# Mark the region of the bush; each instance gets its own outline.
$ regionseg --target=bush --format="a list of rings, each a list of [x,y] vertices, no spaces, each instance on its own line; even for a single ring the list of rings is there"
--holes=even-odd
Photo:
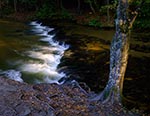
[[[0,15],[1,17],[11,14],[13,10],[11,9],[13,8],[7,7],[2,7],[4,8],[0,9]]]
[[[102,25],[99,20],[95,19],[93,19],[89,21],[89,26],[99,27],[103,26]]]
[[[65,9],[62,9],[60,15],[62,19],[72,19],[72,15]]]
[[[48,19],[46,18],[55,19],[72,19],[72,15],[65,9],[64,8],[59,11],[51,6],[46,5],[42,5],[44,6],[38,11],[36,16],[41,19]]]
[[[38,9],[40,10],[38,11],[36,16],[39,18],[43,19],[48,18],[54,17],[52,16],[55,15],[54,10],[52,7],[45,4],[41,7],[43,8]]]
[[[134,8],[134,11],[138,5],[139,7],[140,5],[139,9],[137,19],[136,19],[134,24],[133,27],[133,28],[138,29],[142,29],[140,28],[145,29],[150,29],[150,19],[149,21],[150,13],[150,7],[149,9],[150,4],[148,0],[146,1],[141,5],[141,3],[142,2],[136,1],[131,4]]]

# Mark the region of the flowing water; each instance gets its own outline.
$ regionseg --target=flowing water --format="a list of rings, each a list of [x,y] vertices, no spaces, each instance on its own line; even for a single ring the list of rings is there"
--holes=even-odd
[[[60,83],[57,81],[65,77],[75,79],[81,82],[85,82],[91,89],[97,92],[102,91],[107,83],[107,79],[109,75],[109,47],[111,39],[113,35],[114,31],[105,31],[96,30],[71,24],[71,26],[67,25],[67,28],[63,28],[64,33],[63,34],[59,28],[59,33],[53,28],[48,27],[36,22],[32,22],[28,24],[23,24],[18,22],[14,22],[5,20],[0,20],[0,75],[4,75],[12,79],[19,81],[24,81],[28,83],[39,83],[43,82],[50,83]],[[124,103],[127,107],[131,108],[135,107],[149,112],[150,107],[150,103],[149,68],[149,61],[150,56],[149,47],[150,43],[149,41],[149,36],[146,37],[147,43],[144,38],[135,34],[139,38],[131,38],[131,49],[129,55],[128,65],[125,77],[123,95],[128,99]],[[68,45],[62,44],[64,40]],[[66,24],[62,23],[64,24],[60,27],[64,27]],[[61,40],[61,44],[57,42]],[[57,32],[57,34],[54,33]]]
[[[52,40],[55,35],[55,34],[50,35],[49,32],[55,29],[45,26],[42,26],[42,23],[32,22],[28,25],[20,24],[20,23],[1,20],[0,21],[0,54],[1,52],[0,59],[0,75],[4,75],[8,77],[9,78],[19,81],[24,81],[30,83],[39,83],[43,82],[52,83],[59,83],[58,80],[59,80],[66,75],[63,73],[58,73],[57,71],[57,67],[60,62],[65,50],[68,49],[68,46],[63,44],[60,45],[59,42]]]

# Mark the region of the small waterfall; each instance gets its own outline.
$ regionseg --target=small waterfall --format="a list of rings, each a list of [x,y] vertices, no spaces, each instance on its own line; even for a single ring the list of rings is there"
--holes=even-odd
[[[36,73],[42,74],[43,76],[39,81],[37,78],[36,83],[46,82],[47,83],[55,83],[59,84],[58,80],[59,80],[66,75],[63,73],[58,73],[57,71],[57,67],[60,62],[60,58],[61,59],[63,55],[65,50],[69,48],[69,46],[64,44],[60,45],[59,46],[59,42],[53,40],[53,37],[56,35],[49,35],[48,33],[53,30],[55,29],[51,28],[47,27],[49,26],[42,26],[42,24],[35,21],[33,22],[32,22],[29,24],[33,27],[32,29],[33,33],[37,34],[37,35],[41,36],[40,40],[39,41],[45,42],[49,43],[49,46],[36,46],[38,47],[34,50],[28,51],[26,53],[28,56],[29,57],[40,60],[42,62],[37,61],[33,62],[29,62],[22,65],[21,68],[21,69],[23,72]]]
[[[61,78],[65,76],[65,74],[64,73],[60,73],[57,71],[57,67],[59,64],[62,57],[63,57],[64,51],[68,49],[69,47],[68,45],[62,44],[60,45],[58,41],[54,41],[53,38],[54,36],[55,38],[55,34],[51,35],[48,33],[53,30],[54,30],[54,28],[50,28],[47,26],[43,26],[42,24],[35,21],[34,21],[30,23],[31,29],[32,34],[35,35],[40,36],[40,39],[36,41],[39,41],[44,44],[33,45],[32,49],[30,50],[28,50],[20,54],[24,54],[22,55],[28,58],[26,59],[20,59],[20,61],[17,61],[13,63],[18,65],[17,71],[16,69],[13,69],[5,71],[1,71],[0,74],[1,76],[2,74],[14,80],[22,82],[22,77],[25,81],[25,77],[23,77],[23,74],[27,74],[32,75],[31,79],[35,74],[34,80],[35,83],[53,83],[62,84],[58,82]],[[38,78],[35,78],[37,76],[38,74]],[[31,76],[27,77],[30,78],[30,77]]]
[[[18,82],[23,82],[22,77],[21,79],[22,73],[21,75],[20,71],[12,70],[13,69],[5,71],[0,70],[0,75],[3,75],[13,80],[20,81]]]

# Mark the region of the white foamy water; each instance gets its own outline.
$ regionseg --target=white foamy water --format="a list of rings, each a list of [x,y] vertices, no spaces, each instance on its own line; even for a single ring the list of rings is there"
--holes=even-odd
[[[54,41],[53,38],[56,35],[50,35],[49,32],[55,29],[51,28],[47,27],[49,26],[42,26],[42,24],[35,21],[34,21],[30,23],[31,29],[31,30],[35,36],[36,35],[40,36],[40,39],[36,41],[42,43],[39,45],[31,45],[33,49],[19,53],[17,53],[23,57],[22,59],[17,59],[17,61],[11,62],[10,60],[11,65],[15,65],[17,66],[17,70],[15,69],[5,70],[7,71],[0,70],[0,75],[3,75],[11,79],[18,81],[23,82],[23,78],[25,79],[25,77],[29,76],[28,78],[35,78],[30,80],[34,80],[35,83],[44,83],[42,82],[49,83],[54,83],[61,84],[57,81],[59,80],[66,75],[63,73],[59,73],[57,72],[57,68],[60,63],[61,58],[63,57],[64,51],[68,49],[69,47],[68,45],[62,44],[60,45],[58,41]],[[43,44],[44,42],[49,44]],[[24,77],[24,75],[28,75],[26,76]],[[30,74],[31,75],[33,76],[30,77]]]
[[[17,70],[9,69],[11,70],[4,71],[0,71],[0,75],[3,75],[11,79],[16,81],[23,82],[22,78],[20,77],[22,76],[20,72],[21,71],[15,71]]]
[[[39,80],[35,80],[35,82],[42,83],[40,82],[53,83],[57,83],[59,84],[58,80],[59,80],[66,75],[63,73],[58,73],[57,70],[57,66],[58,66],[63,55],[65,50],[68,49],[69,46],[62,44],[63,45],[59,45],[59,42],[53,40],[53,37],[56,35],[49,35],[48,33],[54,29],[46,26],[42,26],[42,24],[40,23],[35,22],[31,22],[30,24],[33,28],[32,29],[33,32],[41,37],[39,41],[41,41],[49,43],[49,46],[37,46],[36,49],[34,49],[30,51],[26,51],[26,55],[29,57],[33,59],[37,59],[33,62],[29,62],[31,61],[25,63],[20,67],[21,71],[30,73],[41,74],[44,76]],[[35,61],[38,60],[40,61]],[[43,62],[40,62],[41,61]]]

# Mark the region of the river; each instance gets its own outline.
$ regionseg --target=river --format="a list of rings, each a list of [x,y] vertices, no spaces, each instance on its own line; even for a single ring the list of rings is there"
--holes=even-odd
[[[42,26],[42,24],[35,21],[30,23],[26,25],[20,23],[1,20],[0,21],[0,51],[1,55],[0,60],[0,70],[1,68],[0,74],[12,79],[23,82],[24,81],[30,83],[39,83],[43,82],[50,83],[57,83],[59,84],[58,80],[59,80],[66,75],[62,72],[63,73],[58,73],[57,71],[57,67],[63,55],[65,50],[70,46],[63,44],[59,45],[59,42],[52,40],[55,35],[55,34],[50,35],[49,32],[54,30],[54,28],[51,28],[47,26]]]
[[[67,24],[60,22],[55,23],[60,23],[59,34],[57,29],[46,26],[44,26],[40,23],[35,22],[31,22],[27,24],[12,21],[4,20],[0,20],[0,75],[4,75],[15,80],[19,81],[23,81],[29,83],[56,83],[60,84],[62,77],[67,77],[67,79],[74,79],[78,80],[85,89],[90,89],[83,84],[86,83],[93,91],[98,92],[103,90],[107,82],[109,75],[109,47],[111,39],[113,35],[114,31],[110,30],[100,30],[82,26],[71,24]],[[149,80],[150,82],[149,74],[150,54],[149,49],[150,51],[149,44],[150,46],[149,36],[142,35],[135,32],[131,39],[131,49],[129,53],[129,60],[125,77],[124,83],[123,94],[125,98],[124,105],[130,108],[136,108],[141,109],[147,112],[150,112],[150,89]]]

